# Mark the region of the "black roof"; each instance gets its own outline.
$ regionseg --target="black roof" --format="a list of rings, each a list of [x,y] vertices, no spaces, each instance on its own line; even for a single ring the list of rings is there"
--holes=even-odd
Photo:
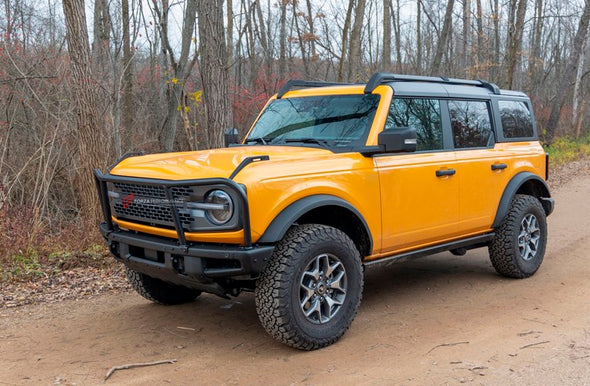
[[[490,95],[502,95],[518,97],[527,97],[524,93],[516,91],[506,90],[501,90],[496,84],[481,80],[470,80],[453,78],[383,73],[376,73],[370,78],[365,87],[364,92],[368,94],[372,93],[379,85],[386,84],[393,88],[395,95],[402,96],[423,96],[427,95],[441,97],[463,97],[461,98],[484,97],[489,98]],[[281,88],[276,97],[281,99],[286,93],[295,88],[300,88],[321,87],[343,85],[353,85],[349,83],[343,83],[297,80],[290,80]]]

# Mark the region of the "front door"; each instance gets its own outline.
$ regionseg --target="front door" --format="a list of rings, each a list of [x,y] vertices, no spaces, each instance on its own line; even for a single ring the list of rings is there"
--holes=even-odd
[[[395,129],[395,127],[414,127],[417,132],[417,151],[411,154],[403,153],[375,156],[374,161],[379,173],[382,211],[382,239],[381,252],[399,252],[442,241],[458,235],[456,227],[459,217],[459,183],[455,173],[455,154],[450,147],[450,138],[442,132],[441,106],[446,103],[435,99],[413,98],[393,98],[385,129]]]

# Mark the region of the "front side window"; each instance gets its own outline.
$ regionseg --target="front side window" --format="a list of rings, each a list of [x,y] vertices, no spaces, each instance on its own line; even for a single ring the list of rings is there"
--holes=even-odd
[[[400,127],[411,127],[416,129],[417,135],[417,151],[438,150],[443,149],[443,136],[441,122],[440,104],[439,100],[427,99],[397,98],[392,100],[388,116],[386,121],[385,130]]]
[[[466,148],[487,147],[492,135],[492,130],[489,107],[488,103],[484,101],[466,101],[454,100],[448,102],[454,145],[455,148]]]
[[[510,101],[502,100],[498,102],[500,112],[503,134],[504,138],[514,138],[533,137],[533,129],[531,113],[524,102],[518,101]]]
[[[293,142],[318,143],[328,146],[337,146],[364,145],[370,129],[380,99],[379,95],[372,94],[368,95],[360,94],[358,95],[340,95],[305,97],[278,99],[271,102],[263,112],[248,136],[245,143],[254,142],[265,144],[273,144]]]

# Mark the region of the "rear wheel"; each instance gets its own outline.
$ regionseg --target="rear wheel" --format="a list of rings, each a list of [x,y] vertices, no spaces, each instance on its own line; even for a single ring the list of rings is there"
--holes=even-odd
[[[278,244],[272,257],[258,281],[255,292],[256,309],[260,320],[267,332],[279,341],[292,347],[304,350],[312,350],[327,346],[337,341],[346,331],[355,317],[362,296],[363,282],[362,266],[359,253],[351,239],[342,231],[328,226],[313,224],[306,224],[291,228],[282,241]]]
[[[490,257],[492,263],[497,272],[507,277],[524,278],[531,276],[538,270],[543,260],[547,241],[547,228],[545,211],[537,198],[527,195],[515,195],[510,210],[496,231],[496,235],[489,247]]]
[[[176,305],[190,302],[197,298],[201,293],[200,291],[185,287],[176,285],[157,279],[150,277],[126,267],[126,274],[132,286],[140,295],[149,300],[156,303],[166,305]]]

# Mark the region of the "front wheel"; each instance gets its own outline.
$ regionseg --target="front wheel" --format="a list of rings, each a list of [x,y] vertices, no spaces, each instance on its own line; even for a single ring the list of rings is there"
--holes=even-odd
[[[546,214],[539,200],[531,195],[519,195],[514,197],[509,211],[502,223],[496,230],[496,235],[489,247],[490,259],[497,272],[504,276],[515,278],[525,278],[533,275],[539,268],[543,260],[547,241],[547,233]]]
[[[276,248],[271,259],[258,280],[255,292],[256,309],[260,320],[267,332],[279,341],[292,347],[304,350],[312,350],[327,346],[337,341],[346,331],[356,315],[362,295],[363,285],[362,267],[359,253],[355,245],[347,235],[339,230],[328,226],[315,224],[306,224],[291,228]]]

